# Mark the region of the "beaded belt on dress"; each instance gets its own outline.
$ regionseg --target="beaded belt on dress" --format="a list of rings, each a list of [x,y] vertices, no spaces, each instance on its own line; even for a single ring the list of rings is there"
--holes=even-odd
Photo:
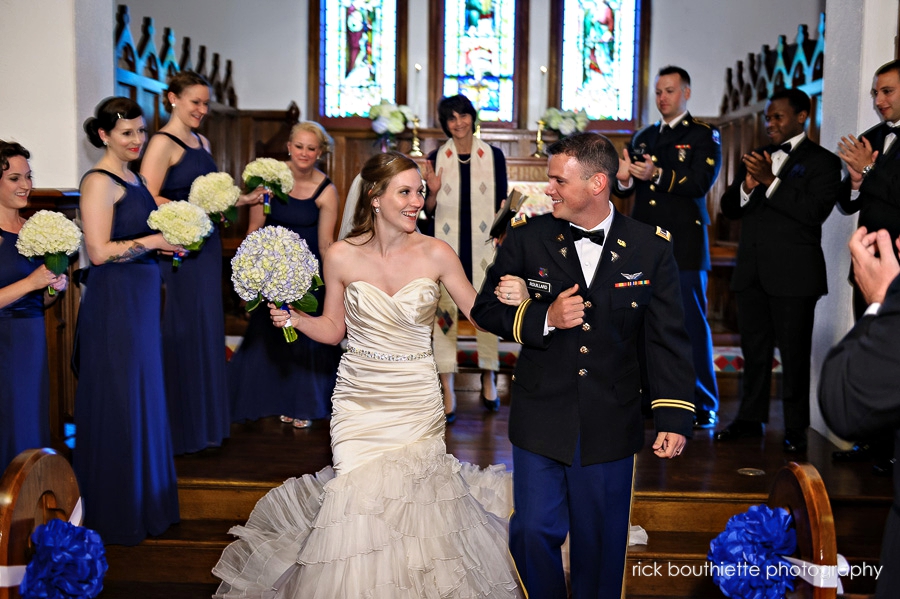
[[[405,355],[398,355],[371,351],[360,349],[348,344],[346,352],[373,359],[385,361],[413,361],[422,359],[433,355],[433,351],[430,349],[426,351],[418,353]]]

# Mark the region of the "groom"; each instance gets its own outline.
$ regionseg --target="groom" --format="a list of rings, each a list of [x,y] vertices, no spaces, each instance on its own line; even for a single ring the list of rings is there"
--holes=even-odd
[[[553,200],[553,214],[530,218],[514,217],[471,313],[480,327],[523,344],[512,381],[509,433],[513,445],[515,510],[510,525],[510,548],[528,595],[545,599],[567,598],[560,548],[569,533],[571,545],[571,583],[573,598],[619,597],[622,593],[635,457],[644,443],[644,423],[641,413],[641,371],[646,371],[657,433],[652,450],[661,459],[680,455],[692,430],[694,377],[689,340],[685,331],[677,268],[668,231],[639,223],[615,211],[608,197],[618,169],[617,153],[608,138],[594,133],[581,133],[554,143],[549,149],[547,194]],[[525,279],[530,297],[515,308],[496,301],[494,291],[504,273]]]

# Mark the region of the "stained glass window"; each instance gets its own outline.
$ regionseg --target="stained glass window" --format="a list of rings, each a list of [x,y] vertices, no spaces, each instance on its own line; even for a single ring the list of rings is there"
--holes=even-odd
[[[446,0],[444,8],[444,76],[442,90],[444,96],[463,94],[472,101],[482,121],[497,121],[508,122],[513,119],[514,94],[513,83],[516,34],[515,24],[516,0]]]
[[[634,118],[635,87],[637,81],[636,36],[637,0],[565,0],[563,18],[561,93],[561,109],[566,110],[585,110],[591,120],[630,120]]]
[[[366,116],[371,106],[385,99],[396,102],[397,0],[324,0],[323,7],[324,54],[322,67],[324,86],[324,117]]]

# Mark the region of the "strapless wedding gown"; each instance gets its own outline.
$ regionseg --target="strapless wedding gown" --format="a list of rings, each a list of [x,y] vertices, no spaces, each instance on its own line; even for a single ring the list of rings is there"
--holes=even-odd
[[[344,292],[349,350],[341,358],[333,401],[331,432],[334,467],[287,481],[258,501],[246,525],[233,527],[229,533],[240,538],[227,547],[213,572],[222,582],[215,597],[243,597],[309,599],[365,598],[522,597],[507,543],[508,520],[512,507],[511,476],[502,465],[484,469],[461,463],[445,451],[443,403],[431,349],[431,332],[440,293],[438,284],[427,278],[414,279],[392,296],[363,281],[351,283]]]

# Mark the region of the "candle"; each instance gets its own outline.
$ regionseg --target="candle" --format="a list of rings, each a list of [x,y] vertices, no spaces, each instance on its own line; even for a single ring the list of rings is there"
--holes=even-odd
[[[547,76],[548,68],[544,65],[540,65],[541,78],[540,95],[538,105],[539,109],[538,114],[538,119],[542,119],[548,107],[549,101],[547,93]]]
[[[422,107],[419,102],[420,95],[420,74],[422,70],[422,65],[416,62],[414,66],[415,71],[414,84],[414,100],[412,105],[414,113],[418,116],[423,114]]]

